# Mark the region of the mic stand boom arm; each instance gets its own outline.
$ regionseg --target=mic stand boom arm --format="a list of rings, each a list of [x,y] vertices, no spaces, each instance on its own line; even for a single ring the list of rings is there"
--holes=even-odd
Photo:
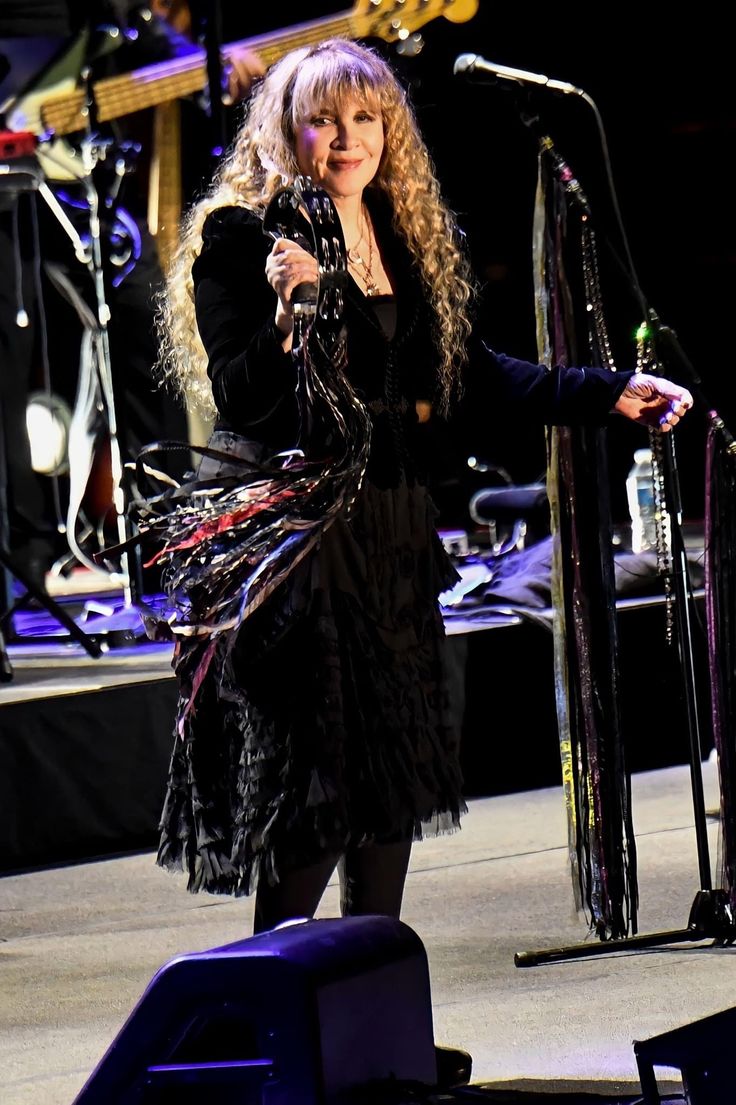
[[[210,0],[209,13],[206,18],[204,35],[206,51],[207,89],[210,129],[211,153],[216,163],[228,143],[227,127],[223,99],[223,68],[221,52],[222,44],[222,15],[221,0]]]

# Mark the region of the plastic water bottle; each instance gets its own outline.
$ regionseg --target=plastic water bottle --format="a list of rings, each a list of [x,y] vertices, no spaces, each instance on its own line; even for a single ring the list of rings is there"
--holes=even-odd
[[[627,477],[626,484],[628,504],[631,520],[631,546],[634,554],[656,547],[657,530],[653,480],[652,452],[650,448],[636,449],[634,456],[634,463]]]

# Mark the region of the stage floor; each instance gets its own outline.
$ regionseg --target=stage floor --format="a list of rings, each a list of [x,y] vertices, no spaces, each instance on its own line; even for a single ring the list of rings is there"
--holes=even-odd
[[[574,912],[566,852],[566,828],[560,788],[473,800],[461,833],[417,844],[408,880],[403,917],[422,939],[429,958],[436,1041],[468,1049],[474,1057],[472,1083],[493,1099],[498,1091],[515,1088],[531,1100],[543,1092],[584,1091],[602,1095],[634,1095],[638,1088],[633,1043],[732,1006],[735,949],[692,944],[606,955],[523,969],[514,967],[514,952],[575,944],[585,939],[586,925]],[[63,1105],[72,1101],[159,966],[178,953],[218,946],[250,933],[252,901],[188,895],[181,879],[161,872],[149,852],[8,877],[0,880],[1,969],[0,1040],[4,1105]],[[699,884],[688,769],[675,767],[634,776],[633,796],[640,865],[641,933],[684,928]],[[704,764],[707,808],[717,803],[715,765]],[[332,881],[318,915],[336,916],[339,892]],[[675,1092],[675,1072],[668,1072],[660,1087]],[[715,855],[716,823],[710,822],[711,844]]]

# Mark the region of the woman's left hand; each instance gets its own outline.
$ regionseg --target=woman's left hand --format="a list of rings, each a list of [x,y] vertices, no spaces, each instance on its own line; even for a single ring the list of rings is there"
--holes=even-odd
[[[659,428],[664,432],[671,430],[693,405],[693,398],[688,390],[666,379],[643,373],[635,373],[628,382],[614,407],[615,411],[634,421],[641,423],[649,427]]]

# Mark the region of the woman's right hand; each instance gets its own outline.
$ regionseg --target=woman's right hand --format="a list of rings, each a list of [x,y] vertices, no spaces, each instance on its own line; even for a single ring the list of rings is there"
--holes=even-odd
[[[319,278],[319,271],[317,259],[293,241],[284,238],[280,238],[275,241],[266,263],[265,271],[269,283],[279,297],[275,320],[276,327],[290,343],[293,326],[293,312],[291,300],[295,288],[300,284],[317,282]]]

